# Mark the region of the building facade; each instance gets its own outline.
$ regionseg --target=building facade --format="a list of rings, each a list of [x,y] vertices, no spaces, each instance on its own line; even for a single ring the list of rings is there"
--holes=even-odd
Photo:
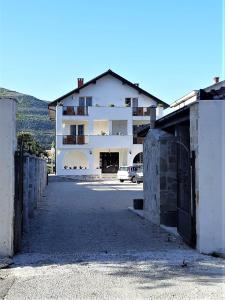
[[[56,175],[91,175],[100,176],[104,173],[114,173],[118,171],[119,166],[127,166],[142,162],[143,150],[143,139],[137,137],[136,133],[137,129],[144,125],[149,123],[151,117],[152,107],[156,107],[156,118],[161,117],[164,108],[169,107],[166,103],[140,88],[138,84],[134,84],[110,70],[85,83],[82,78],[78,78],[78,84],[77,88],[49,104],[49,112],[50,118],[56,122]]]

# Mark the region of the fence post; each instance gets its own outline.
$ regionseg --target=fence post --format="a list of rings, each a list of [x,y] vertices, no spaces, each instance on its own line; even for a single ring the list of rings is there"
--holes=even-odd
[[[24,232],[28,232],[29,230],[29,167],[30,169],[29,162],[29,157],[26,153],[24,156],[24,166],[23,191],[23,230]]]
[[[35,199],[34,192],[34,183],[35,165],[34,158],[31,156],[29,156],[29,216],[30,218],[33,217],[34,203]]]

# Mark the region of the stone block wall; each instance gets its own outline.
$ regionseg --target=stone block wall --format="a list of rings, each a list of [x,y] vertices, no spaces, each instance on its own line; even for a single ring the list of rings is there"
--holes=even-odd
[[[174,136],[167,134],[163,134],[159,139],[160,149],[159,157],[160,163],[160,170],[159,174],[160,180],[160,223],[169,226],[177,226],[177,153],[176,148],[177,150],[177,145]]]
[[[162,224],[170,226],[176,226],[177,197],[177,187],[176,150],[176,144],[175,137],[159,129],[151,129],[144,141],[144,176],[144,216],[152,222],[158,225]]]
[[[144,214],[145,218],[158,225],[160,224],[160,186],[159,184],[160,180],[159,173],[160,163],[159,159],[160,145],[158,140],[159,134],[157,130],[150,130],[147,136],[144,141],[143,150],[143,161],[144,183]]]

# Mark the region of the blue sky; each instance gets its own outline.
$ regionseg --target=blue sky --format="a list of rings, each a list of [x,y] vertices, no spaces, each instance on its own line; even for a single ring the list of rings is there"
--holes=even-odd
[[[222,0],[138,0],[114,0],[110,1],[96,0],[6,0],[0,0],[0,32],[1,36],[0,51],[0,86],[33,95],[39,98],[51,101],[76,87],[76,77],[84,77],[86,81],[100,74],[109,68],[133,82],[139,82],[140,86],[161,99],[170,103],[193,89],[203,88],[211,84],[214,76],[222,76],[222,35]]]

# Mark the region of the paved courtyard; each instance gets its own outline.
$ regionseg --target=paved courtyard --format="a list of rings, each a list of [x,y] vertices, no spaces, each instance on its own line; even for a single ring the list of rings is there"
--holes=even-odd
[[[0,299],[163,299],[225,299],[225,261],[220,259],[202,255],[184,245],[182,241],[134,214],[127,208],[132,205],[132,199],[143,197],[142,185],[127,183],[119,183],[115,181],[90,182],[55,181],[50,183],[33,219],[29,234],[25,237],[23,252],[14,258],[14,264],[8,269],[0,270]]]

